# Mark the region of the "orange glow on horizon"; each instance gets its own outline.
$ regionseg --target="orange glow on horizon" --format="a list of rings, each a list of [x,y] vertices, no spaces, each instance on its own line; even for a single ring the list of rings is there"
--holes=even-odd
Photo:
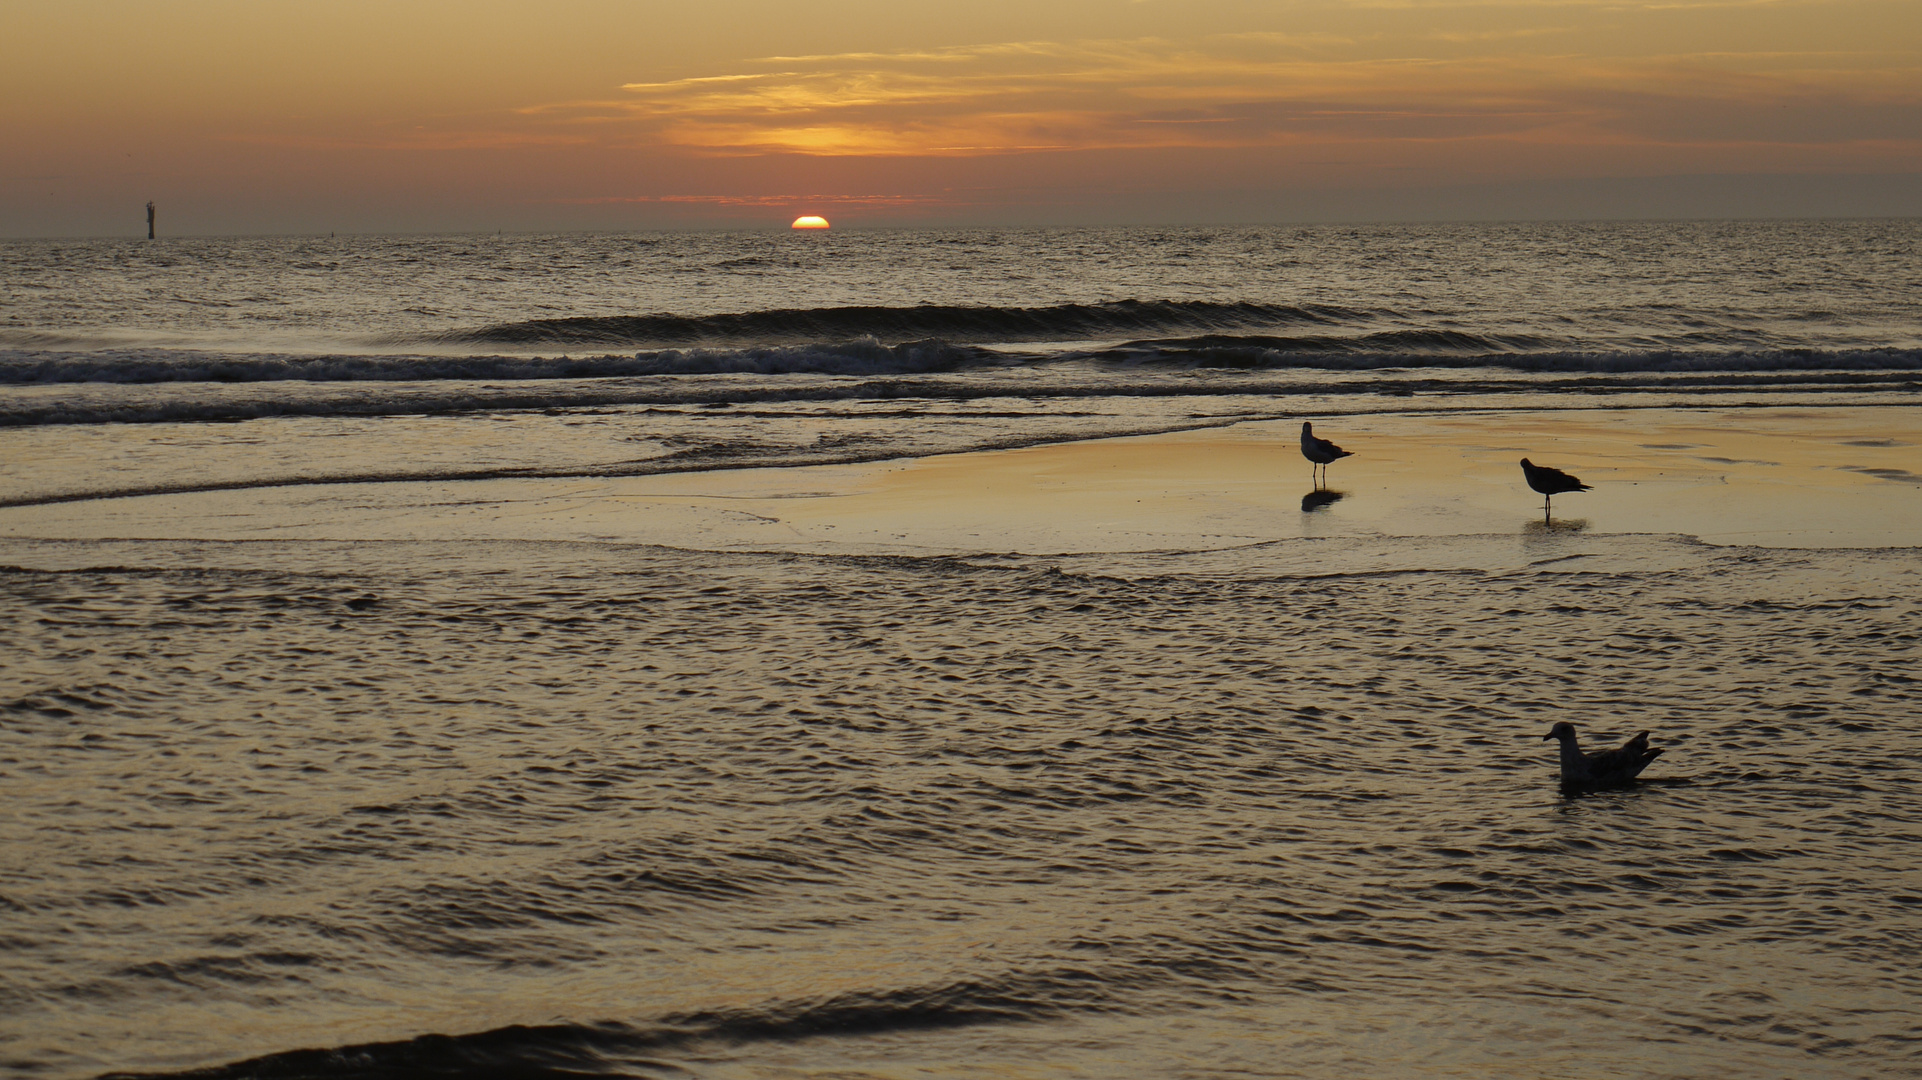
[[[791,225],[791,229],[804,230],[824,230],[830,228],[830,223],[823,217],[816,215],[805,215],[795,219]]]

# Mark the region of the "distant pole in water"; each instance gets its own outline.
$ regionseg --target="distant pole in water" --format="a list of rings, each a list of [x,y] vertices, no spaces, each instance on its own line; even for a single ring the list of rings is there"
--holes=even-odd
[[[156,211],[154,202],[150,200],[146,205],[146,212],[148,232],[148,239],[151,240],[155,239],[155,219]]]

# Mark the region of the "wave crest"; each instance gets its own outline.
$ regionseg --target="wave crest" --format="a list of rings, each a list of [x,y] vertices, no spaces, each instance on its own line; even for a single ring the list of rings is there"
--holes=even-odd
[[[1127,364],[1206,368],[1353,371],[1400,369],[1480,368],[1525,372],[1584,374],[1847,371],[1922,371],[1922,349],[1891,348],[1830,350],[1811,348],[1736,350],[1642,349],[1586,350],[1530,338],[1475,335],[1451,331],[1416,330],[1377,333],[1348,338],[1320,336],[1286,337],[1205,337],[1133,342],[1104,351],[1100,358]]]
[[[1067,304],[1033,308],[926,305],[907,307],[860,306],[805,309],[781,309],[701,316],[652,315],[535,319],[437,335],[427,340],[448,344],[630,346],[776,342],[873,338],[892,342],[933,338],[958,343],[1071,340],[1139,336],[1147,333],[1239,329],[1306,324],[1335,324],[1363,317],[1365,313],[1332,306],[1123,300],[1099,304]]]
[[[868,337],[848,342],[733,349],[688,349],[590,357],[226,354],[187,350],[148,350],[86,353],[0,352],[0,384],[122,383],[143,384],[183,382],[242,383],[287,381],[352,382],[466,380],[515,381],[738,373],[771,374],[896,375],[948,372],[992,359],[980,351],[937,341],[916,341],[890,346]]]
[[[673,349],[598,357],[224,354],[190,350],[146,350],[103,352],[0,352],[0,385],[310,382],[516,381],[731,374],[778,375],[913,376],[956,372],[971,368],[1036,366],[1076,361],[1167,368],[1349,371],[1452,368],[1575,374],[1849,371],[1881,372],[1922,370],[1922,350],[1894,348],[1841,350],[1803,349],[1694,351],[1678,349],[1588,350],[1546,347],[1551,343],[1437,330],[1413,330],[1340,337],[1208,336],[1131,342],[1112,347],[1042,354],[997,351],[933,339],[886,345],[876,339],[766,347]]]

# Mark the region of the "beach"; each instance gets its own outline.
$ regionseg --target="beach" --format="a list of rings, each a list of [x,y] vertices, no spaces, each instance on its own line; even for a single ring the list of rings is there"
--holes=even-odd
[[[1922,239],[1914,222],[891,234],[402,238],[14,244],[0,270],[30,299],[0,341],[0,1070],[31,1077],[974,1077],[1897,1077],[1922,1075],[1922,902],[1913,865],[1922,572],[1922,307],[1890,272]],[[1564,794],[1548,730],[1569,721],[1592,751],[1645,732],[1663,753],[1630,788]],[[1519,468],[1524,457],[1590,484],[1544,505]],[[1349,451],[1316,484],[1299,446],[1303,422]],[[1497,276],[1459,270],[1471,254],[1518,270]]]
[[[1902,548],[1922,541],[1922,418],[1911,406],[1811,408],[1476,411],[1348,416],[1322,424],[1358,449],[1338,464],[1320,496],[1297,446],[1298,420],[1255,421],[1185,432],[832,466],[717,470],[644,476],[360,484],[345,481],[51,504],[0,510],[0,537],[208,540],[494,540],[634,543],[695,550],[918,555],[1192,552],[1306,540],[1460,537],[1466,549],[1501,534],[1540,542],[1581,533],[1679,535],[1722,546]],[[1536,514],[1517,462],[1525,455],[1567,467],[1596,489],[1562,496],[1557,515]],[[1318,559],[1331,544],[1304,545]]]
[[[1330,469],[1340,500],[1315,510],[1293,420],[870,464],[623,478],[307,486],[58,504],[5,510],[11,831],[9,907],[36,1006],[6,1052],[59,1075],[200,1067],[277,1048],[352,1046],[353,1074],[455,1055],[474,1067],[612,1070],[627,1075],[1091,1076],[1379,1073],[1579,1075],[1605,1053],[1616,1075],[1904,1075],[1918,986],[1901,958],[1922,930],[1911,874],[1885,838],[1913,832],[1914,680],[1917,607],[1915,420],[1903,409],[1369,415],[1323,424],[1356,452]],[[1668,751],[1640,790],[1565,801],[1541,734],[1562,718],[1596,741],[1648,728]],[[1548,524],[1511,459],[1524,451],[1577,472],[1594,491],[1558,497]],[[52,945],[70,919],[89,928],[86,946]]]

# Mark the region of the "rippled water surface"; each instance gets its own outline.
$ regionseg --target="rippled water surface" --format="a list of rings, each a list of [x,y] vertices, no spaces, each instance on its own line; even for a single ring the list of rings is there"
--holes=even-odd
[[[1592,351],[1620,353],[1918,349],[1918,222],[1856,221],[975,230],[710,234],[15,241],[0,242],[0,282],[8,301],[0,333],[0,382],[86,379],[141,382],[174,353],[224,361],[215,378],[285,378],[246,357],[333,357],[292,377],[365,378],[340,359],[391,354],[516,355],[701,345],[729,347],[876,341],[1021,346],[1147,341],[1127,357],[1220,363],[1223,348],[1246,364],[1275,365],[1260,349],[1288,354],[1339,351],[1486,354]],[[104,358],[148,374],[62,368],[77,355]]]
[[[1919,549],[1758,550],[1639,530],[1858,545],[1907,543],[1922,467],[1906,417],[1922,390],[1922,222],[1867,221],[488,237],[0,242],[0,1072],[51,1080],[192,1070],[207,1078],[912,1077],[1922,1077],[1922,717],[1916,681]],[[1564,799],[1544,732],[1568,719],[1597,747],[1647,728],[1666,751],[1635,789]],[[1556,520],[1511,472],[1521,452],[1586,473],[1596,522]],[[1352,491],[1299,494],[1294,428],[1303,419],[1352,444]],[[1076,454],[991,454],[916,473],[928,457],[1077,441]],[[1254,422],[1238,437],[1094,441]],[[862,487],[854,463],[925,485]],[[1048,459],[1047,491],[1004,471]],[[656,491],[688,471],[744,479]],[[762,524],[813,554],[770,554]]]
[[[1585,558],[1505,571],[1405,572],[1308,578],[1277,571],[1266,547],[1209,556],[931,559],[721,555],[590,545],[9,543],[0,575],[0,1066],[34,1077],[234,1065],[218,1076],[399,1076],[416,1067],[524,1077],[577,1069],[640,1076],[1910,1076],[1922,1074],[1922,899],[1917,662],[1922,566],[1912,553],[1725,550],[1674,540],[1590,537]],[[1636,790],[1562,799],[1543,732],[1567,718],[1595,742],[1648,728],[1668,751]]]

